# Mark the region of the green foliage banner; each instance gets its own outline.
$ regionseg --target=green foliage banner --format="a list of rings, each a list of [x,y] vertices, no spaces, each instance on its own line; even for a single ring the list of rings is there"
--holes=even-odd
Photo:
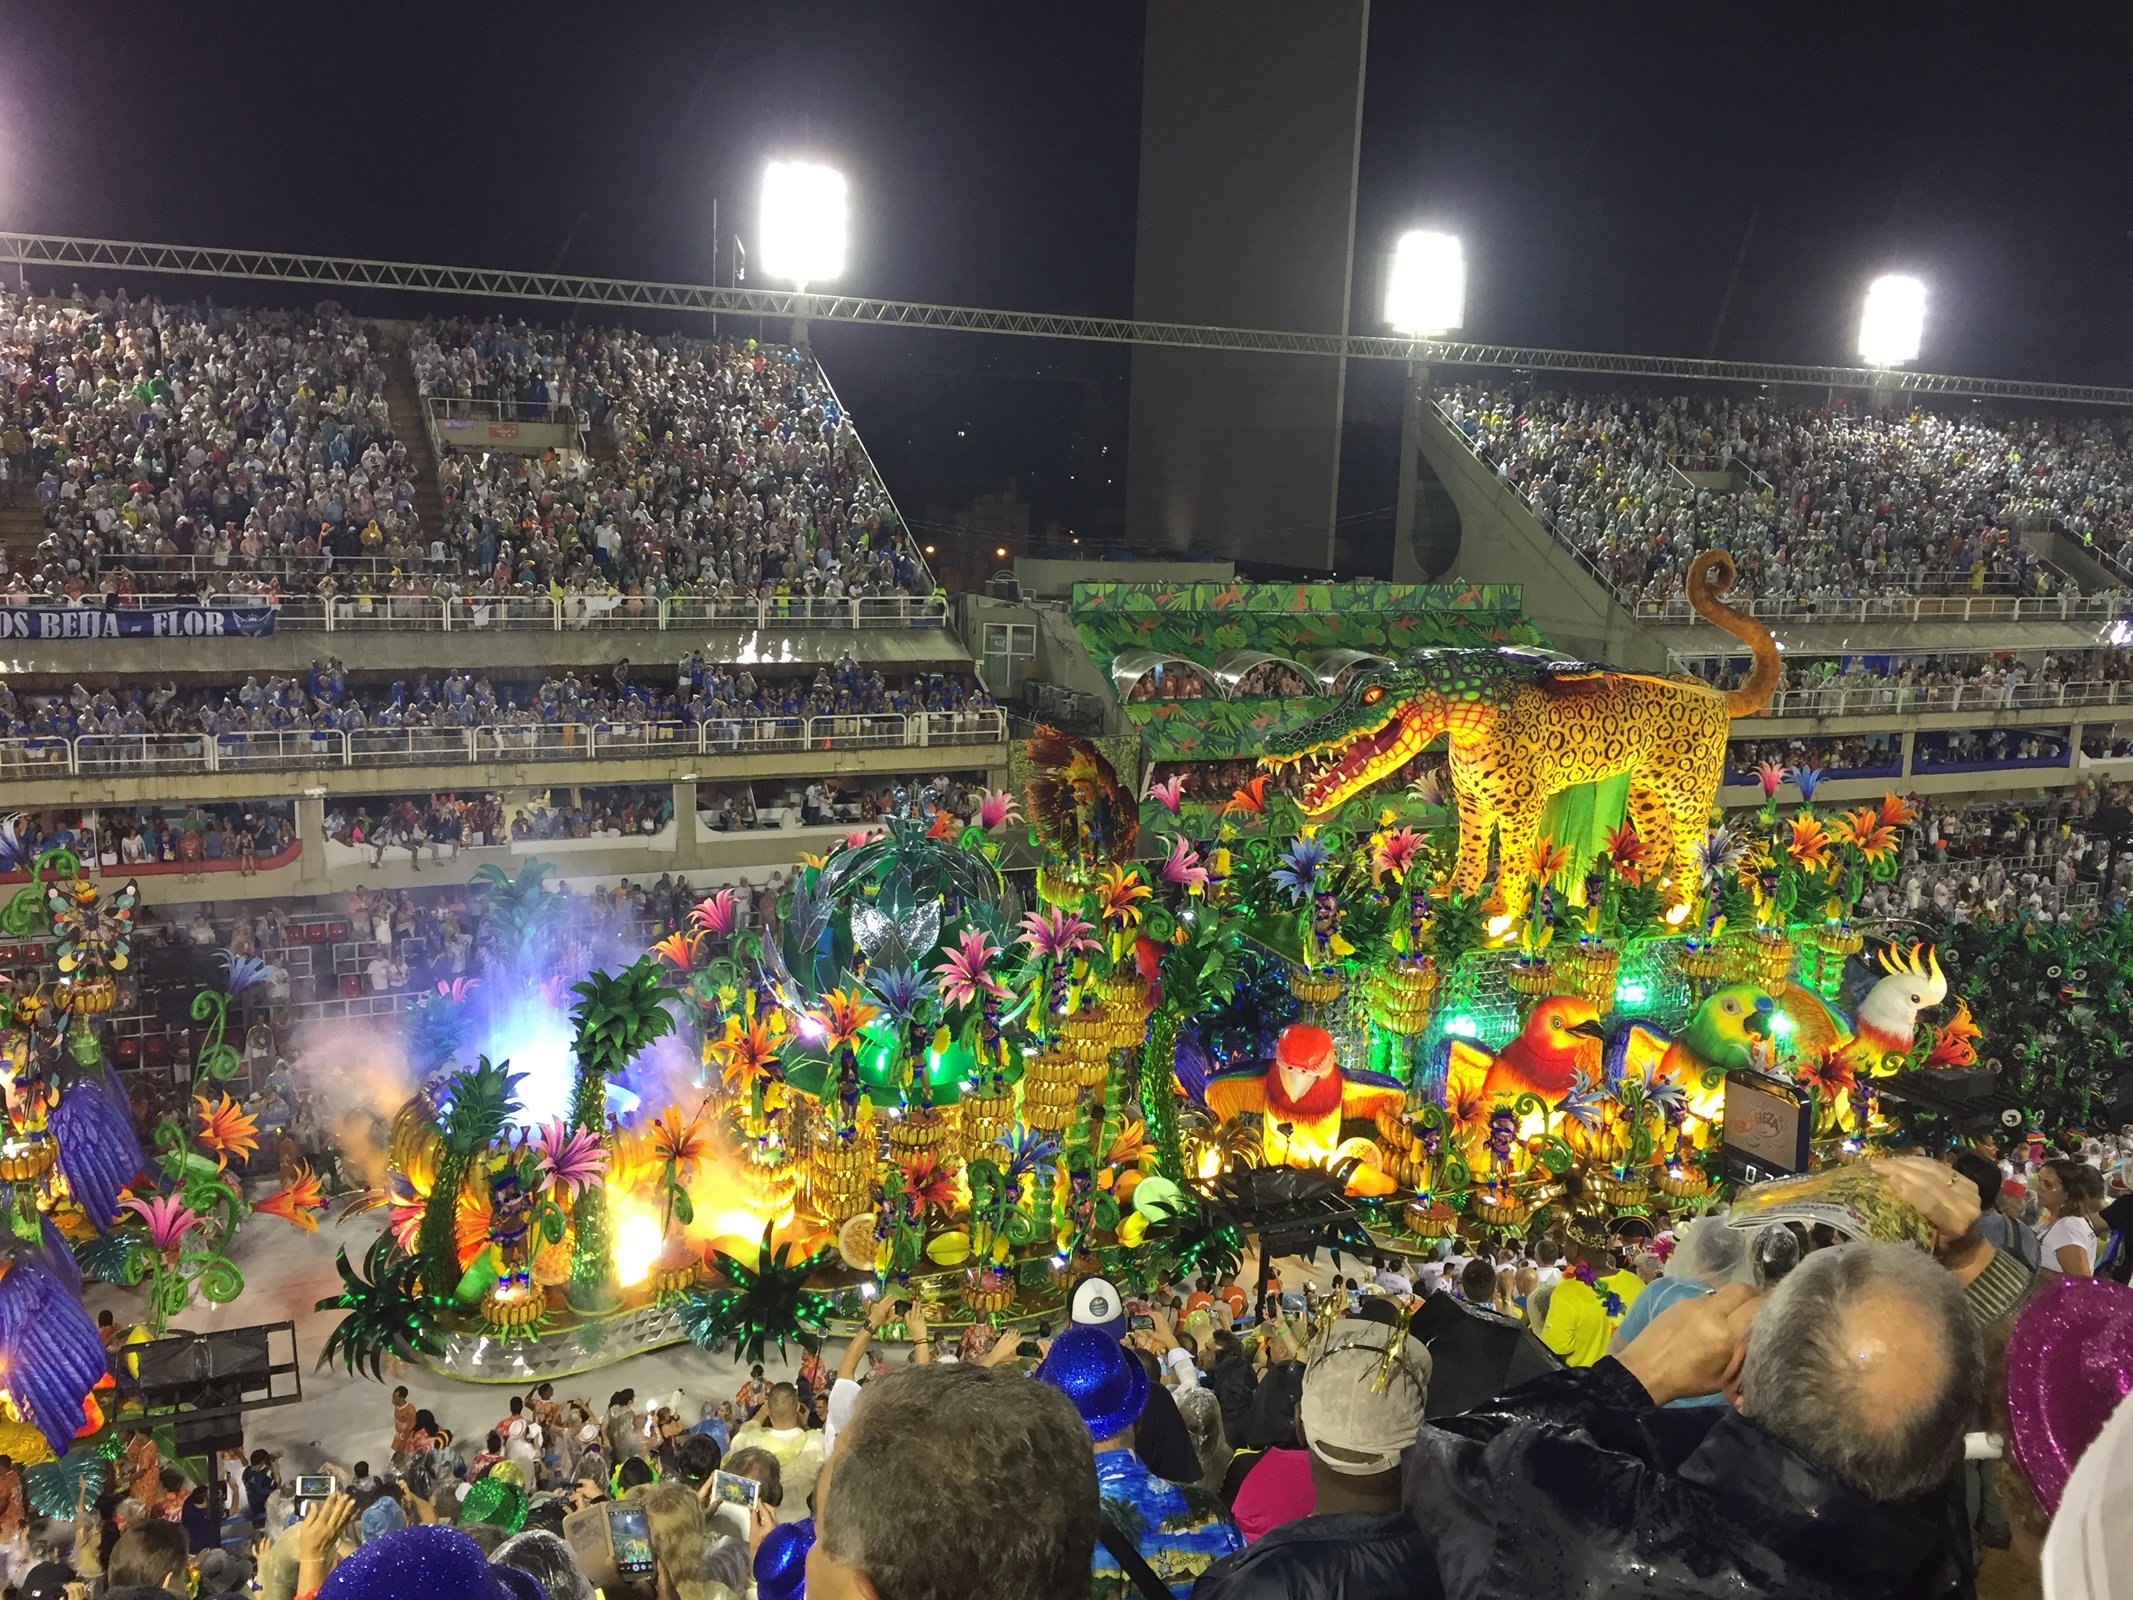
[[[1258,649],[1304,661],[1324,650],[1348,648],[1392,655],[1416,648],[1546,643],[1523,614],[1521,589],[1514,585],[1464,586],[1361,583],[1357,584],[1192,584],[1188,585],[1076,584],[1071,605],[1074,621],[1099,668],[1106,670],[1120,651],[1149,648],[1209,665],[1223,650]]]

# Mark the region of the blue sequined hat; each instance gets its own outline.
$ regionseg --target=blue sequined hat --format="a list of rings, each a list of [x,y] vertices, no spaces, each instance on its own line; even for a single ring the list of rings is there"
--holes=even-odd
[[[1140,1361],[1108,1334],[1094,1327],[1073,1326],[1056,1338],[1034,1376],[1063,1392],[1072,1402],[1097,1442],[1121,1435],[1138,1420],[1147,1400],[1148,1377]]]
[[[754,1558],[753,1568],[759,1600],[804,1600],[806,1559],[815,1539],[815,1527],[812,1517],[774,1526],[765,1537]]]
[[[548,1600],[544,1586],[529,1574],[510,1567],[490,1566],[478,1543],[460,1530],[439,1525],[418,1525],[403,1528],[367,1542],[334,1569],[318,1591],[319,1600],[401,1600],[410,1596],[448,1596],[455,1600]]]

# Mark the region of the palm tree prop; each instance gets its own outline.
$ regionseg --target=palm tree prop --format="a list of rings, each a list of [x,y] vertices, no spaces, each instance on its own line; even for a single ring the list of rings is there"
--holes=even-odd
[[[676,1307],[684,1331],[701,1349],[714,1350],[730,1339],[740,1357],[750,1362],[760,1361],[769,1342],[774,1340],[781,1350],[791,1341],[813,1350],[827,1325],[832,1305],[831,1296],[805,1289],[808,1276],[835,1256],[827,1247],[795,1262],[790,1241],[772,1246],[773,1225],[765,1224],[759,1261],[752,1267],[723,1252],[714,1252],[714,1262],[731,1287],[691,1292]]]
[[[452,1296],[461,1274],[455,1229],[458,1200],[474,1161],[503,1133],[508,1118],[518,1104],[516,1090],[521,1077],[508,1074],[508,1062],[492,1063],[484,1055],[475,1067],[452,1077],[446,1088],[448,1098],[439,1119],[440,1143],[436,1171],[421,1222],[417,1245],[423,1286],[432,1296],[442,1299]]]
[[[382,1233],[371,1243],[362,1272],[350,1264],[345,1248],[337,1252],[337,1266],[343,1285],[342,1293],[317,1302],[316,1310],[346,1313],[329,1335],[317,1363],[322,1369],[338,1356],[351,1376],[366,1373],[382,1382],[382,1363],[388,1355],[407,1361],[443,1353],[437,1329],[434,1297],[421,1291],[418,1259],[402,1254],[388,1233]]]
[[[480,892],[485,924],[503,948],[504,955],[531,968],[542,965],[540,960],[562,927],[570,909],[566,897],[549,891],[547,881],[554,869],[547,863],[532,860],[514,877],[494,864],[483,865],[470,879]]]
[[[1188,1179],[1179,1131],[1175,1053],[1178,1033],[1185,1020],[1214,1006],[1236,984],[1239,964],[1235,925],[1215,903],[1195,906],[1190,922],[1157,907],[1147,914],[1147,931],[1160,950],[1158,1002],[1149,1018],[1140,1074],[1142,1113],[1161,1175],[1178,1184]]]
[[[626,1070],[640,1052],[675,1028],[674,1018],[666,1007],[657,967],[650,958],[641,958],[618,975],[597,970],[571,990],[579,999],[570,1012],[576,1031],[574,1047],[577,1073],[571,1109],[571,1126],[598,1135],[603,1134],[607,1085]],[[606,1311],[618,1304],[605,1189],[594,1185],[581,1192],[574,1207],[575,1238],[567,1298],[571,1308],[585,1314]]]

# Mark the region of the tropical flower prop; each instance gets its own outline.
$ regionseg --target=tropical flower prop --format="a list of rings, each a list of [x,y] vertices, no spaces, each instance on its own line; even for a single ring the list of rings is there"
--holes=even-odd
[[[572,1204],[583,1191],[599,1185],[608,1167],[608,1155],[597,1136],[586,1130],[575,1128],[560,1119],[551,1119],[537,1131],[533,1149],[539,1183],[564,1205]]]
[[[215,1157],[218,1168],[227,1168],[231,1159],[247,1157],[256,1152],[258,1145],[256,1118],[245,1112],[231,1096],[224,1092],[214,1102],[204,1095],[195,1097],[199,1124],[197,1136],[202,1147]]]
[[[258,1213],[276,1216],[308,1232],[317,1232],[318,1222],[315,1213],[326,1209],[327,1204],[320,1181],[306,1163],[299,1163],[293,1176],[283,1188],[256,1203],[253,1209]]]

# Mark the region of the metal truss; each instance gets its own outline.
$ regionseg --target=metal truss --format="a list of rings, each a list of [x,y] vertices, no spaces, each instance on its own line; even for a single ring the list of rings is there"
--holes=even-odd
[[[1171,348],[1615,375],[1644,378],[1862,389],[1881,383],[1905,393],[2133,407],[2133,388],[2011,380],[1904,371],[1573,351],[1524,346],[1287,331],[976,308],[843,295],[350,258],[286,252],[107,240],[0,231],[0,260],[28,267],[80,268],[486,298],[842,323]]]

